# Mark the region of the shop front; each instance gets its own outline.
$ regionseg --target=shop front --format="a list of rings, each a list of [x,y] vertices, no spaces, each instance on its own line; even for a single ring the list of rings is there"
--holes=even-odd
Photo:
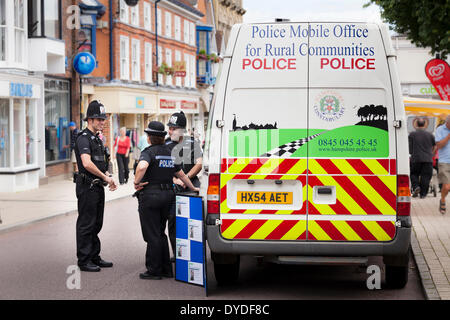
[[[0,192],[14,192],[38,188],[40,174],[45,174],[45,164],[43,156],[44,137],[43,128],[43,91],[44,83],[42,79],[8,74],[0,74]]]
[[[161,123],[167,124],[170,117],[173,113],[181,111],[185,113],[187,120],[187,128],[188,133],[192,133],[193,129],[195,131],[198,126],[200,122],[198,117],[199,111],[199,95],[182,95],[168,94],[160,93],[158,101],[159,111],[157,120],[163,122]]]

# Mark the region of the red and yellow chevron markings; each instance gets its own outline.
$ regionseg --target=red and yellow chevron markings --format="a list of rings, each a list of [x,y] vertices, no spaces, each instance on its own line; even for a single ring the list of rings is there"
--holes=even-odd
[[[220,193],[222,225],[221,229],[223,238],[231,239],[343,241],[390,241],[395,237],[396,199],[396,176],[395,159],[308,159],[301,159],[233,158],[223,160],[221,168],[221,189]],[[279,180],[294,179],[300,181],[303,186],[303,204],[300,210],[254,210],[230,209],[227,204],[227,183],[234,179],[266,179]],[[313,197],[313,186],[336,186],[336,204],[315,204]]]

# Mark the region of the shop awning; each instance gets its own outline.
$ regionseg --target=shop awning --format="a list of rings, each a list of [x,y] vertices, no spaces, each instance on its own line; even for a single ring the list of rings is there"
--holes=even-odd
[[[435,100],[429,99],[421,99],[408,97],[404,97],[404,101],[405,109],[408,114],[422,115],[427,116],[432,116],[437,117],[444,118],[450,114],[450,101]]]

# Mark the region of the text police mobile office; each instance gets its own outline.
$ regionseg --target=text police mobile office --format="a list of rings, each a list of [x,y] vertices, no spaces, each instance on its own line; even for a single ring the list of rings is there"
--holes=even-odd
[[[408,143],[405,115],[394,52],[387,27],[376,23],[342,23],[322,22],[300,23],[281,22],[264,24],[242,24],[233,26],[210,113],[212,117],[208,128],[210,137],[204,155],[205,178],[201,186],[201,194],[206,200],[206,233],[217,281],[225,283],[238,279],[240,255],[260,256],[282,263],[299,263],[313,256],[315,261],[337,256],[342,258],[382,256],[386,267],[386,283],[393,287],[404,287],[408,278],[409,251],[411,230]]]

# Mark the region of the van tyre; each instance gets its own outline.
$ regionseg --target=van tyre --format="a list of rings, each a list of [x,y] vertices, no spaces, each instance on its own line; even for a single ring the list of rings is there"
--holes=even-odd
[[[234,263],[224,264],[214,262],[214,271],[216,280],[219,286],[220,285],[225,285],[234,283],[238,280],[239,274],[240,262],[240,258],[239,255]]]
[[[386,283],[387,287],[394,289],[401,289],[405,287],[408,281],[409,266],[392,266],[386,265],[386,276],[385,274]]]

